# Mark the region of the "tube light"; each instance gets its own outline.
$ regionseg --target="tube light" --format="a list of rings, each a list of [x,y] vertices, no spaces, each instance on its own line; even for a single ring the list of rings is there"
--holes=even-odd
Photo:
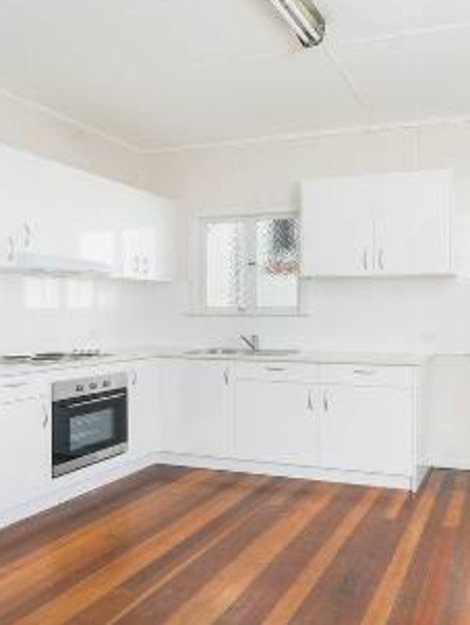
[[[296,35],[304,47],[311,47],[319,45],[323,41],[325,30],[325,20],[314,4],[309,0],[270,0],[275,7],[285,20],[290,28]]]

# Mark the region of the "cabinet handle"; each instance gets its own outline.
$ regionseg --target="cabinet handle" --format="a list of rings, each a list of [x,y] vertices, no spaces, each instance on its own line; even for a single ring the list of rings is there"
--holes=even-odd
[[[364,249],[362,258],[363,268],[364,270],[368,270],[369,263],[368,262],[368,253],[366,249]]]
[[[225,385],[228,385],[229,383],[229,374],[227,369],[225,369],[223,374]]]
[[[138,377],[136,372],[134,371],[132,374],[132,380],[131,382],[132,386],[136,386],[137,384]]]
[[[149,272],[149,262],[147,257],[143,257],[142,260],[142,270],[145,275],[147,275]]]
[[[25,221],[24,226],[24,248],[26,249],[30,248],[32,236],[32,229],[29,223]]]
[[[376,373],[372,370],[362,369],[354,369],[353,372],[354,374],[359,375],[365,375],[370,376],[375,374]]]
[[[384,253],[383,249],[380,249],[378,253],[378,261],[379,267],[382,271],[384,268]]]
[[[49,412],[48,408],[45,403],[42,403],[42,408],[44,417],[43,419],[42,426],[44,430],[47,426],[49,421]]]
[[[327,392],[325,391],[323,395],[323,407],[325,412],[328,412],[329,410],[329,401]]]
[[[285,368],[281,367],[267,366],[266,369],[267,371],[274,372],[280,372],[285,371]]]
[[[307,407],[310,412],[311,412],[313,418],[315,415],[313,409],[312,392],[310,389],[308,393]]]
[[[8,248],[7,253],[7,259],[10,263],[14,260],[15,254],[15,246],[13,237],[10,234],[7,239]]]

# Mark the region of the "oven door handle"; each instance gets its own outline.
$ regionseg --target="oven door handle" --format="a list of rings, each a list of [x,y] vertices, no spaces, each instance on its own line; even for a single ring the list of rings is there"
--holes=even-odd
[[[91,405],[93,404],[106,402],[107,400],[111,400],[118,399],[126,397],[126,393],[117,393],[115,394],[106,396],[93,399],[86,400],[79,402],[67,403],[67,408],[74,408],[86,405]]]

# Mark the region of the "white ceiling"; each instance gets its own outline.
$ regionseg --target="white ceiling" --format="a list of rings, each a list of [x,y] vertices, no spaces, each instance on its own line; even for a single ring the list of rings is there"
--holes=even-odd
[[[0,88],[49,108],[144,151],[200,144],[209,144],[290,134],[314,133],[345,128],[443,118],[470,117],[470,2],[463,0],[321,0],[317,2],[328,22],[326,43],[317,49],[303,50],[266,0],[0,0]]]

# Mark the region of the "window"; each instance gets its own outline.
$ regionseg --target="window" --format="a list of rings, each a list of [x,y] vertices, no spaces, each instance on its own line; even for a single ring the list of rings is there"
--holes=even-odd
[[[298,312],[299,240],[299,223],[297,217],[290,215],[271,216],[239,217],[206,219],[201,219],[201,255],[199,283],[199,308],[204,312],[242,314],[290,314]]]

